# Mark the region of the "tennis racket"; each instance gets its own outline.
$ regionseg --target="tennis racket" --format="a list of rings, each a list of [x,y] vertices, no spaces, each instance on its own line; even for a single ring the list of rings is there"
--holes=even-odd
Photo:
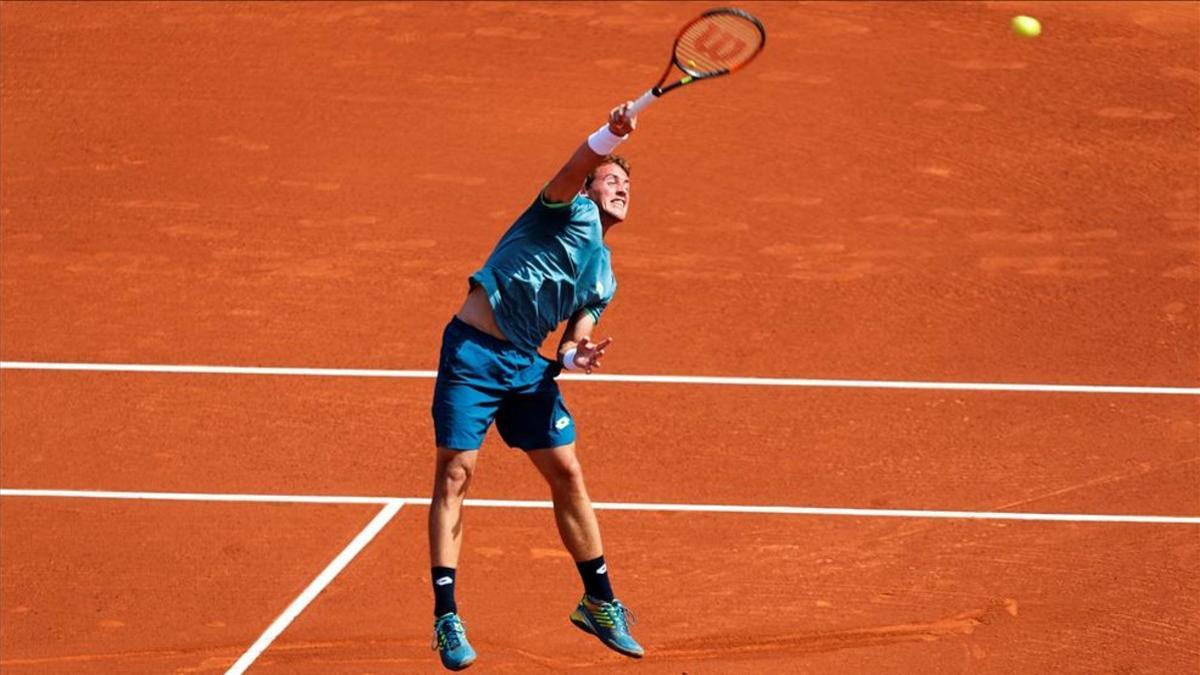
[[[628,113],[632,117],[669,91],[697,81],[727,75],[745,66],[759,54],[765,45],[766,32],[761,22],[746,11],[734,8],[715,8],[707,11],[684,26],[675,40],[671,58],[659,82],[634,102]],[[684,76],[675,82],[665,85],[673,67],[683,72]]]

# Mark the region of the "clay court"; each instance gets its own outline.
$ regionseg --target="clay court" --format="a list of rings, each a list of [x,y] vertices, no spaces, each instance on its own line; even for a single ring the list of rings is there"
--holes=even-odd
[[[620,288],[598,331],[614,338],[601,374],[563,379],[618,595],[635,610],[647,657],[638,663],[612,653],[568,624],[580,582],[555,530],[546,487],[525,458],[489,435],[470,496],[458,598],[482,672],[811,673],[1194,673],[1200,670],[1200,37],[1196,3],[743,3],[768,29],[767,49],[745,72],[671,93],[645,113],[623,152],[633,163],[630,217],[608,236]],[[6,673],[436,673],[425,521],[435,454],[429,408],[441,331],[496,240],[613,104],[639,95],[659,77],[676,30],[706,3],[87,4],[0,2],[0,668]],[[1036,40],[1014,36],[1007,24],[1014,14],[1035,14],[1045,29]]]

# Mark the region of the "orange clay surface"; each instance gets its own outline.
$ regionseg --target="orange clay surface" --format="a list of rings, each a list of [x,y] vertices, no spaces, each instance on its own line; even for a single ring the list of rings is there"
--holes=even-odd
[[[599,330],[615,337],[604,372],[897,380],[1200,386],[1200,11],[1194,3],[746,4],[769,28],[767,51],[742,74],[673,92],[648,111],[624,152],[634,163],[631,217],[608,237],[621,287]],[[441,331],[496,239],[613,103],[638,95],[658,78],[675,30],[707,3],[64,4],[4,2],[0,10],[0,357],[4,360],[433,370]],[[601,511],[615,587],[640,618],[634,632],[649,652],[640,664],[612,654],[566,622],[580,586],[547,509],[469,508],[458,595],[483,672],[822,673],[1197,672],[1200,664],[1200,525]],[[1200,516],[1200,404],[1195,396],[819,389],[564,382],[593,499],[606,501]],[[0,497],[0,671],[19,673],[223,673],[371,519],[379,506],[90,500]],[[431,380],[7,371],[0,372],[0,488],[425,497],[432,473]],[[407,505],[255,662],[250,673],[434,673],[424,506]],[[548,493],[525,458],[489,437],[471,497],[545,500]],[[1045,29],[1036,41],[1012,36],[1008,19],[1033,13]]]

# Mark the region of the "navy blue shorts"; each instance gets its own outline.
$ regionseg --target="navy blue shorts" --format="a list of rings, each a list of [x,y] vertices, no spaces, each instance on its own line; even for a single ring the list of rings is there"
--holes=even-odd
[[[474,328],[454,317],[444,330],[432,411],[437,446],[461,451],[479,449],[493,420],[503,440],[509,445],[526,451],[567,445],[575,441],[575,423],[562,398],[555,378],[561,371],[561,365],[538,354],[530,354]]]

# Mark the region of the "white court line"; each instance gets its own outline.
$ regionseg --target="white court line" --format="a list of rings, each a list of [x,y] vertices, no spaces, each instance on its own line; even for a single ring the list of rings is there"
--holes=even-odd
[[[372,520],[304,590],[233,665],[226,671],[227,675],[241,675],[311,602],[361,551],[396,514],[404,504],[400,501],[392,500],[386,504]]]
[[[384,497],[323,495],[292,495],[159,492],[111,491],[45,489],[14,489],[0,488],[0,496],[136,500],[217,502],[266,503],[347,504],[371,504],[384,505],[395,502],[403,503],[407,500]]]
[[[822,379],[651,375],[597,374],[590,375],[564,374],[558,378],[566,381],[671,384],[694,384],[790,387],[982,391],[1124,394],[1149,395],[1181,395],[1200,396],[1200,387],[1044,384]],[[0,370],[23,370],[244,375],[434,379],[437,371],[269,367],[77,363],[0,361]]]
[[[593,502],[593,507],[598,510],[657,512],[686,512],[829,516],[993,520],[1111,523],[1176,524],[1200,525],[1200,517],[1140,515],[968,511],[910,509],[882,509],[756,505],[660,503]],[[45,497],[107,499],[207,501],[269,503],[369,504],[406,504],[428,506],[430,498],[374,497],[353,497],[286,495],[92,491],[78,490],[16,489],[0,488],[0,497]],[[518,508],[551,509],[552,501],[467,499],[466,506],[490,508]]]

